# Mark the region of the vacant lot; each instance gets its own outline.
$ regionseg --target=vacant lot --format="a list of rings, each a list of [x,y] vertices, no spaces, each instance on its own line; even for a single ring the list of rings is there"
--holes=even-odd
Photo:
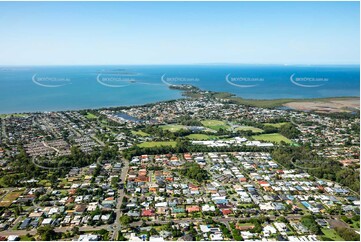
[[[251,131],[255,133],[259,133],[263,132],[263,130],[252,126],[238,126],[238,127],[234,129],[237,131]]]
[[[331,229],[321,228],[323,229],[321,229],[323,233],[325,236],[326,237],[330,239],[330,241],[344,241],[344,239],[343,239],[337,234],[335,230]]]
[[[264,141],[279,143],[282,141],[284,141],[286,143],[291,144],[292,142],[292,141],[282,135],[278,133],[274,133],[270,134],[264,134],[252,136],[255,140]]]
[[[150,142],[144,142],[138,145],[139,147],[148,148],[146,147],[150,148],[153,147],[170,146],[175,147],[176,145],[176,141],[154,141]]]
[[[229,129],[230,127],[230,126],[226,124],[226,122],[218,120],[205,120],[200,122],[206,127],[210,128],[214,130],[218,130],[217,131],[221,129]]]
[[[167,130],[171,132],[176,132],[181,130],[184,129],[185,129],[186,131],[187,127],[183,125],[174,124],[170,124],[172,125],[165,125],[160,127],[164,130]]]
[[[13,191],[11,192],[6,195],[5,196],[0,202],[0,207],[9,207],[12,203],[15,200],[21,195],[23,191]]]

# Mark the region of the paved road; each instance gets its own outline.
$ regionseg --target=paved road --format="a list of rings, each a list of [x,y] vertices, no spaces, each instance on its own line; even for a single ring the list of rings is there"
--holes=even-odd
[[[118,191],[118,195],[116,209],[116,216],[115,221],[113,225],[113,229],[111,230],[112,234],[110,240],[117,240],[118,231],[121,229],[120,218],[120,217],[122,214],[121,210],[120,210],[124,196],[125,196],[124,189],[119,189]],[[120,177],[122,183],[124,183],[126,179],[126,177],[128,173],[129,165],[129,161],[124,159],[123,158],[124,164],[124,168],[123,166],[122,171]]]
[[[189,218],[184,218],[182,219],[178,219],[164,220],[166,221],[160,220],[148,221],[144,222],[148,225],[151,225],[155,223],[162,224],[166,224],[170,222],[177,223],[189,223],[193,222],[193,223],[197,222],[201,222],[205,219],[199,218],[195,219]],[[250,217],[228,217],[226,218],[220,217],[211,218],[217,222],[226,223],[233,221],[245,220],[245,221],[250,219]],[[296,220],[301,219],[303,215],[287,215],[285,217],[291,220]],[[134,222],[129,225],[133,227],[141,226],[143,223],[142,219],[141,221]],[[270,215],[268,216],[264,216],[271,220],[275,220],[279,217],[277,216]],[[253,216],[256,217],[260,217],[258,216]]]
[[[1,124],[1,129],[2,131],[0,132],[1,136],[1,139],[0,140],[2,143],[7,145],[7,140],[8,136],[7,138],[6,127],[6,120],[7,119],[3,118],[0,120],[2,121]]]
[[[117,204],[117,217],[115,222],[113,225],[91,226],[87,226],[79,227],[79,231],[92,231],[104,229],[108,230],[112,234],[110,240],[116,240],[119,229],[120,231],[120,226],[119,218],[121,215],[120,208],[121,204],[120,201],[118,206]],[[182,223],[196,223],[201,222],[204,220],[201,218],[194,219],[190,218],[182,218],[184,219],[161,220],[148,221],[144,222],[148,225],[156,224],[166,224],[170,222],[177,223],[177,224]],[[15,230],[1,231],[1,236],[17,235],[21,236],[27,234],[36,235],[36,229],[28,230]],[[213,219],[218,222],[224,223],[226,226],[230,222],[234,221],[245,220],[249,220],[249,217],[242,218],[230,217],[226,218],[220,217],[214,217]],[[62,232],[71,231],[73,227],[61,227],[53,229],[57,232]],[[286,218],[293,220],[302,218],[302,215],[287,215]],[[133,227],[137,227],[142,225],[144,221],[140,221],[131,223],[130,226]],[[265,216],[272,220],[277,220],[278,216],[269,215],[271,216]],[[329,218],[337,219],[340,216],[333,216]],[[257,215],[253,217],[258,217]],[[123,197],[124,195],[122,191]]]
[[[54,147],[50,146],[44,141],[41,143],[46,147],[52,149],[57,152],[57,155],[60,151]]]
[[[89,136],[101,145],[101,146],[105,146],[105,143],[100,140],[95,136],[97,135],[92,134]]]
[[[28,234],[33,235],[34,235],[37,233],[37,229],[33,229],[29,230],[13,230],[1,231],[1,235],[3,236],[16,235],[20,236]],[[109,229],[109,225],[104,225],[100,226],[95,226],[97,227],[89,226],[79,227],[79,231],[85,231],[83,232],[90,231],[105,229]],[[54,231],[57,232],[62,232],[71,231],[73,227],[60,227],[58,228],[54,228]]]

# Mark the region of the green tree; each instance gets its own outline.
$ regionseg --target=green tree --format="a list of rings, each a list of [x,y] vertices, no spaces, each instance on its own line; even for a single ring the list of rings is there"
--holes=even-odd
[[[46,226],[39,227],[37,230],[37,232],[39,235],[41,239],[41,240],[48,241],[57,239],[57,234],[54,230],[50,225],[46,225]]]

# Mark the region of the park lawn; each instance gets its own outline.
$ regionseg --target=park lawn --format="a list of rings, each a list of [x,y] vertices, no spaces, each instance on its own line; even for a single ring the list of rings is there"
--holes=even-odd
[[[199,134],[191,134],[187,136],[185,136],[185,137],[192,140],[209,140],[217,138],[218,137],[213,135]]]
[[[217,131],[221,129],[225,129],[226,130],[230,129],[230,127],[225,121],[215,120],[204,120],[200,122],[204,125],[202,126],[204,126],[212,129]]]
[[[95,115],[91,113],[87,112],[86,117],[88,119],[96,119],[99,118]]]
[[[176,141],[152,141],[150,142],[144,142],[138,145],[138,147],[145,148],[159,147],[164,146],[168,146],[175,147],[176,145]]]
[[[332,229],[330,229],[322,228],[321,230],[326,237],[333,241],[344,241],[344,239],[338,235],[336,231]]]
[[[282,122],[280,123],[263,123],[263,125],[267,126],[271,126],[277,128],[278,128],[288,123],[289,122]]]
[[[5,196],[0,202],[0,207],[9,207],[12,203],[15,200],[22,194],[24,190],[20,190],[22,191],[13,191],[5,195]]]
[[[266,134],[256,135],[252,136],[253,139],[261,141],[273,142],[277,143],[281,143],[281,141],[283,141],[288,144],[292,144],[292,141],[282,135],[278,133],[274,133],[270,134]]]
[[[260,133],[264,131],[262,129],[251,126],[240,126],[235,129],[237,132],[238,130],[241,131],[247,131],[249,130],[255,133]]]
[[[182,129],[187,130],[187,127],[183,125],[174,124],[170,124],[168,125],[164,125],[160,127],[164,130],[167,130],[171,132],[176,132],[182,130]]]
[[[149,134],[140,130],[136,131],[132,130],[132,132],[131,130],[132,134],[137,135],[143,137],[151,136]]]

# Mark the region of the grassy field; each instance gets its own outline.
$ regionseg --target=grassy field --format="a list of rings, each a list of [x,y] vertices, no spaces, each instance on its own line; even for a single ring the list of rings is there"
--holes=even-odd
[[[9,193],[0,201],[0,207],[9,207],[15,199],[16,199],[24,192],[22,191],[13,191]]]
[[[87,112],[86,116],[84,116],[88,119],[96,119],[99,118],[95,115],[91,113]]]
[[[149,134],[144,132],[140,130],[136,131],[132,130],[132,132],[131,130],[132,134],[144,137],[149,136],[151,136]]]
[[[238,130],[241,131],[247,131],[249,130],[255,133],[260,133],[264,131],[262,129],[251,126],[240,126],[235,129],[237,132]]]
[[[176,145],[176,141],[153,141],[151,142],[144,142],[138,145],[139,147],[146,148],[156,147],[165,146],[170,146],[175,147]]]
[[[218,136],[213,135],[199,134],[191,134],[185,137],[192,140],[209,140],[217,138]]]
[[[255,140],[264,141],[279,143],[282,141],[284,141],[286,143],[291,144],[292,142],[292,141],[282,135],[278,133],[273,133],[271,134],[267,134],[255,135],[251,137],[255,139]]]
[[[203,126],[210,128],[214,130],[218,130],[217,131],[221,129],[229,129],[230,127],[230,126],[226,124],[226,122],[218,120],[204,120],[200,122],[204,125]]]
[[[181,130],[184,129],[186,130],[187,129],[186,126],[182,125],[174,124],[170,124],[172,125],[165,125],[160,127],[164,130],[167,130],[171,132],[176,132]]]
[[[270,126],[278,128],[286,124],[287,124],[287,122],[284,122],[280,123],[264,123],[265,126]]]
[[[335,230],[331,229],[321,228],[323,229],[321,229],[324,235],[328,238],[333,241],[344,241],[344,239],[343,239],[337,234]]]
[[[0,118],[16,117],[28,117],[28,115],[26,114],[0,114]]]

